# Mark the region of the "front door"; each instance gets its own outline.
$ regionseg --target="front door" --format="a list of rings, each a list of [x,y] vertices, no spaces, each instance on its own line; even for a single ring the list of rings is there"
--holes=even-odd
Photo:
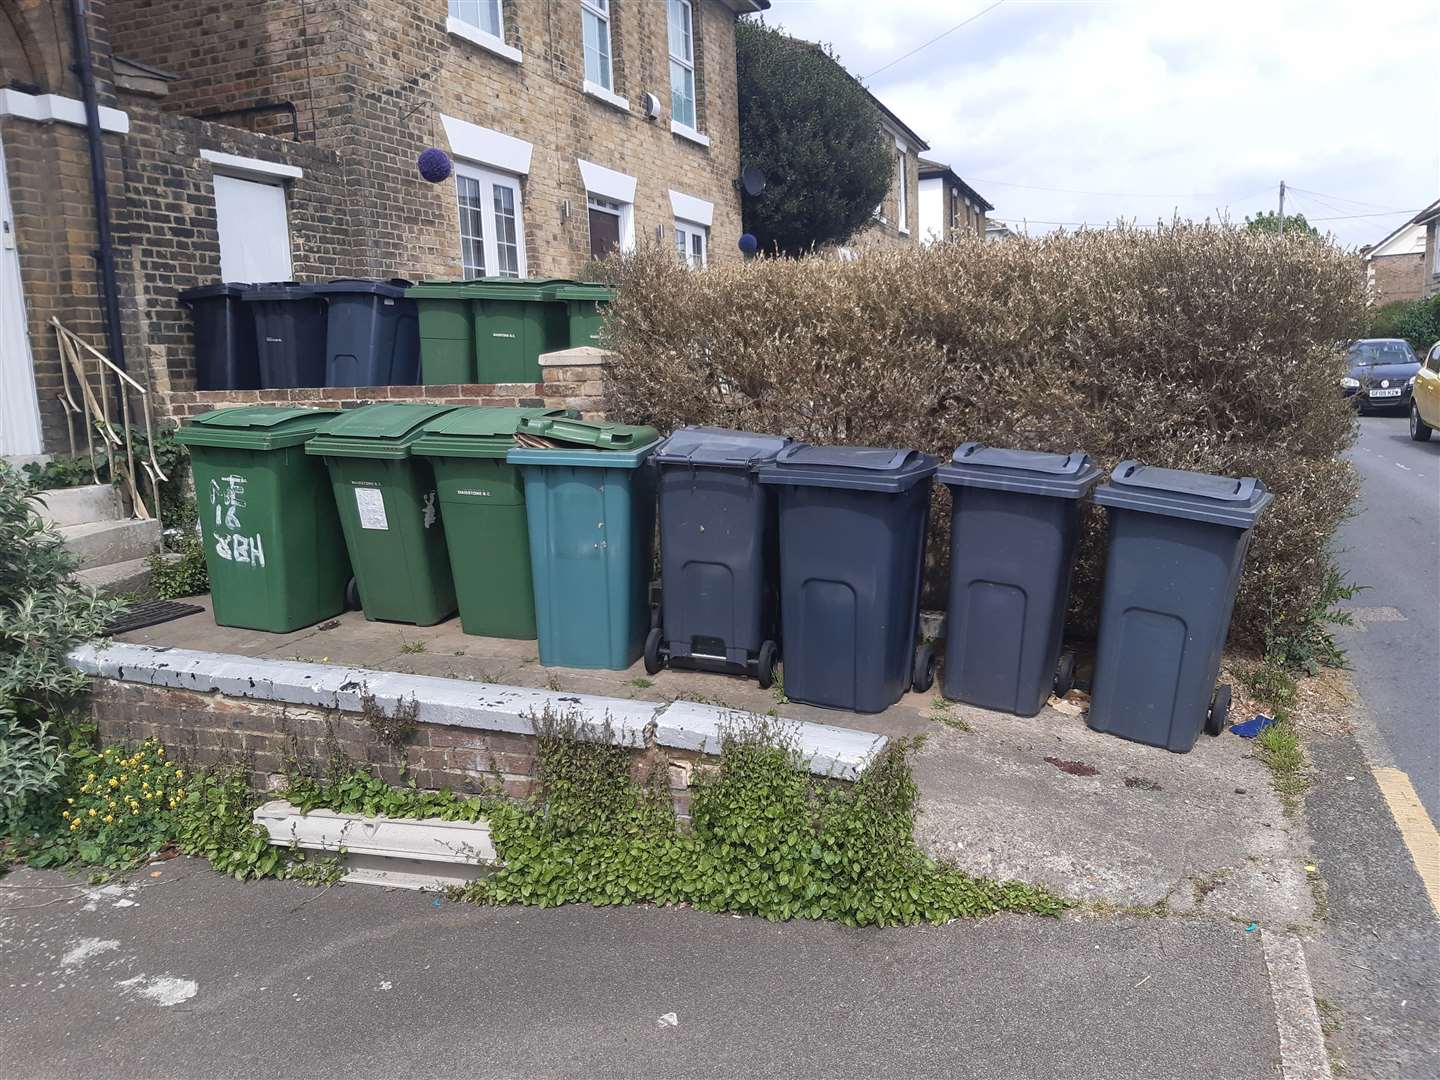
[[[21,278],[16,232],[9,196],[4,147],[0,141],[0,455],[36,455],[42,452],[40,420]]]

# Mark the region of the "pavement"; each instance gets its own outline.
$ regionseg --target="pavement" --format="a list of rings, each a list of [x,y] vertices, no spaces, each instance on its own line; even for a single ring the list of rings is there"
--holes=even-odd
[[[1274,1004],[1288,989],[1271,981],[1265,932],[1211,920],[994,918],[939,927],[858,931],[820,922],[779,923],[674,909],[491,909],[365,886],[314,888],[286,882],[238,883],[179,858],[104,888],[76,888],[64,874],[26,870],[0,880],[0,1037],[8,1080],[48,1077],[415,1077],[755,1077],[1158,1078],[1185,1075],[1274,1080],[1282,1055]]]

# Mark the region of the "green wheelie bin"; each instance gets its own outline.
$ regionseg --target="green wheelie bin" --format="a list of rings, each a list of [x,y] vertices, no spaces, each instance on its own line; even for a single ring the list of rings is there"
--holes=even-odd
[[[416,301],[419,319],[421,382],[426,385],[484,383],[535,383],[541,380],[538,356],[568,346],[567,308],[553,296],[554,282],[544,279],[481,278],[472,280],[423,282],[407,289],[407,297]]]
[[[335,415],[335,410],[250,406],[217,410],[198,416],[176,433],[177,440],[189,449],[215,620],[219,625],[286,633],[342,613],[351,569],[323,463],[305,455],[305,443]]]
[[[368,620],[394,621],[426,626],[438,623],[456,612],[456,597],[430,460],[410,452],[429,422],[454,410],[454,406],[391,403],[372,405],[345,412],[327,423],[306,446],[306,453],[324,457],[328,466],[333,494],[355,576],[359,604]]]
[[[659,439],[655,428],[552,417],[533,417],[521,421],[516,439],[523,444],[508,452],[507,461],[523,471],[540,659],[542,665],[623,670],[639,659],[649,626],[648,599],[655,512],[655,470],[645,466]]]
[[[550,291],[555,299],[565,305],[568,336],[568,347],[598,346],[604,315],[603,307],[614,297],[611,288],[598,284],[566,281],[554,283]]]
[[[477,406],[459,408],[429,423],[410,451],[432,462],[463,631],[467,634],[518,639],[535,639],[536,625],[524,490],[518,468],[506,461],[506,453],[515,446],[515,431],[522,420],[530,417],[575,416],[574,411],[561,408],[502,408]]]

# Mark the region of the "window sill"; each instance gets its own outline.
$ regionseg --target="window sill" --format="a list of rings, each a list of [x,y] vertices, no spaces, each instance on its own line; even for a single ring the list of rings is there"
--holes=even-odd
[[[446,29],[449,34],[462,39],[508,61],[517,64],[523,64],[523,52],[507,44],[500,39],[461,20],[452,17],[447,19]]]
[[[710,144],[709,138],[700,132],[682,123],[672,120],[670,125],[672,133],[677,136],[700,146],[708,148]]]
[[[583,92],[587,95],[593,97],[615,109],[626,112],[630,112],[630,106],[627,98],[615,94],[601,85],[586,80],[583,84]]]

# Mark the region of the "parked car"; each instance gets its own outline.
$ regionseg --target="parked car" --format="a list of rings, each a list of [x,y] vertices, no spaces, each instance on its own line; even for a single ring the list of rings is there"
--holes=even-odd
[[[1410,435],[1413,440],[1419,442],[1428,441],[1433,430],[1440,427],[1440,340],[1429,349],[1421,369],[1412,381],[1413,387],[1409,412]]]
[[[1351,344],[1347,357],[1349,372],[1340,382],[1342,394],[1355,405],[1361,413],[1380,408],[1409,409],[1413,384],[1421,365],[1409,343],[1403,339],[1376,338],[1358,340]]]

